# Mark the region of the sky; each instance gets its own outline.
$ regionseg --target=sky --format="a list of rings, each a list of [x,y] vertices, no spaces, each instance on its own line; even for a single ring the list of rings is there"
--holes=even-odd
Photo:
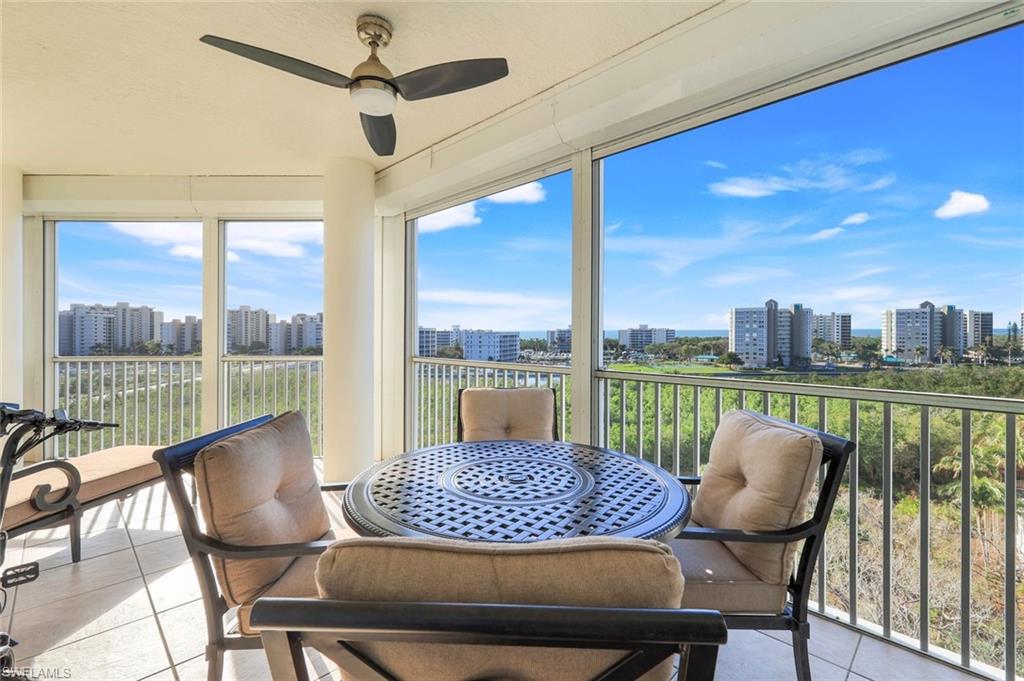
[[[996,327],[1003,327],[1024,309],[1024,27],[1019,26],[612,156],[604,160],[605,329],[618,329],[642,323],[679,329],[724,329],[730,307],[761,305],[769,297],[786,306],[799,302],[819,312],[851,312],[854,328],[878,328],[883,308],[916,306],[923,300],[994,312]],[[532,331],[567,327],[571,310],[571,174],[565,172],[422,218],[418,222],[418,322],[425,326]],[[165,320],[201,313],[201,225],[181,222],[58,223],[58,303],[62,309],[72,302],[149,304],[165,312]],[[322,310],[322,224],[318,222],[240,222],[227,224],[227,305],[262,307],[283,317]]]
[[[191,315],[202,317],[202,237],[201,222],[59,222],[57,232],[58,307],[65,310],[70,303],[112,303],[121,301],[139,305],[146,304],[165,312],[165,321]],[[226,302],[228,309],[244,305],[266,309],[284,320],[297,313],[314,313],[322,310],[323,290],[323,223],[315,221],[275,222],[226,222]]]
[[[996,327],[1004,327],[1024,310],[1024,27],[1015,27],[609,157],[604,161],[605,277],[604,327],[611,330],[644,323],[680,329],[725,329],[730,307],[758,306],[771,297],[784,306],[799,302],[819,312],[851,312],[854,328],[878,328],[884,308],[915,307],[922,301],[993,312]],[[569,324],[571,289],[571,176],[564,173],[418,220],[419,324],[535,331]]]

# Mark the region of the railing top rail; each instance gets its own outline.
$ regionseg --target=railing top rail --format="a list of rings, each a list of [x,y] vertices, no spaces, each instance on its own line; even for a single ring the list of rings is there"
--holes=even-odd
[[[275,362],[316,361],[323,361],[323,355],[223,355],[220,361],[229,362],[247,362],[252,361]]]
[[[51,363],[86,363],[93,362],[97,363],[138,362],[190,362],[201,363],[201,357],[197,355],[144,355],[140,356],[128,355],[89,355],[87,356],[55,356],[51,358]]]
[[[414,364],[433,364],[449,366],[471,367],[501,370],[511,370],[569,375],[571,371],[570,367],[562,365],[554,365],[519,363],[497,362],[429,357],[413,356],[411,359]]]
[[[764,392],[881,402],[956,409],[965,409],[1003,413],[1024,414],[1024,400],[1018,399],[952,394],[928,393],[872,388],[732,378],[714,378],[705,376],[597,370],[594,375],[600,379],[634,381]]]

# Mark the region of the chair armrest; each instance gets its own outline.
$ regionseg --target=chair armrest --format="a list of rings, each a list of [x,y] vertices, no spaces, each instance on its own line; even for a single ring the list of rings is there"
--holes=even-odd
[[[69,507],[78,505],[77,495],[81,485],[81,478],[78,469],[72,464],[64,460],[56,459],[50,459],[26,467],[14,472],[12,476],[12,480],[29,477],[44,470],[53,469],[61,470],[67,481],[66,489],[59,499],[52,502],[47,501],[46,496],[52,492],[54,488],[49,484],[39,484],[33,490],[30,497],[31,505],[37,510],[43,512],[54,512],[61,511]]]
[[[190,536],[185,534],[186,542],[191,542],[202,551],[216,557],[235,560],[258,559],[288,557],[296,557],[304,555],[317,555],[322,553],[337,540],[321,540],[299,543],[264,545],[238,545],[227,543],[204,534],[196,536]]]
[[[254,629],[301,632],[329,632],[346,642],[362,640],[507,645],[561,645],[590,648],[615,648],[630,644],[691,644],[720,645],[727,641],[725,620],[719,612],[710,610],[581,607],[533,605],[352,601],[267,597],[256,600],[249,620]]]
[[[684,539],[725,541],[755,543],[787,543],[804,539],[815,533],[819,526],[812,521],[807,521],[794,527],[775,531],[752,531],[736,529],[728,529],[697,527],[687,527],[676,537]]]
[[[701,482],[701,476],[677,476],[678,481],[682,484],[687,486],[694,485],[699,485]]]
[[[346,491],[350,483],[346,482],[338,482],[336,483],[326,483],[321,485],[320,488],[321,491]]]

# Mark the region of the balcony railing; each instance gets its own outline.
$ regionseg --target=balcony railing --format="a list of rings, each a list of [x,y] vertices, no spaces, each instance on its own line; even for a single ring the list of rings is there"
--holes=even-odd
[[[59,458],[73,457],[110,446],[132,444],[162,446],[198,435],[201,431],[202,361],[195,357],[75,357],[54,359],[54,406],[66,409],[71,417],[119,422],[120,428],[63,436],[55,442],[52,455]],[[268,357],[231,356],[223,358],[223,406],[226,423],[231,424],[262,414],[296,410],[307,416],[315,456],[322,452],[321,357]]]
[[[417,397],[415,405],[414,443],[417,449],[455,441],[457,436],[458,390],[469,387],[549,387],[555,390],[559,432],[561,439],[569,439],[571,432],[571,388],[568,367],[556,366],[515,364],[432,358],[414,358],[414,393]]]
[[[60,458],[72,457],[117,445],[165,445],[191,437],[200,433],[202,362],[197,358],[162,358],[147,356],[143,357],[81,357],[61,358],[53,360],[54,382],[54,407],[65,408],[71,417],[120,423],[120,428],[65,435],[56,440],[53,447],[53,456]]]
[[[1024,400],[932,394],[771,381],[606,371],[594,374],[601,395],[600,444],[643,457],[677,474],[698,474],[708,458],[712,436],[724,410],[752,409],[848,437],[859,442],[832,517],[812,588],[815,610],[861,630],[993,678],[1011,679],[1024,672],[1024,633],[1018,615],[1024,607],[1018,474]],[[414,357],[415,443],[424,447],[454,440],[457,389],[473,385],[552,385],[559,390],[562,425],[571,411],[568,369]]]
[[[317,356],[237,356],[223,357],[224,389],[224,412],[229,425],[266,413],[278,414],[284,411],[299,411],[306,417],[310,432],[314,456],[322,456],[323,436],[322,387],[320,378],[322,374],[322,358]]]

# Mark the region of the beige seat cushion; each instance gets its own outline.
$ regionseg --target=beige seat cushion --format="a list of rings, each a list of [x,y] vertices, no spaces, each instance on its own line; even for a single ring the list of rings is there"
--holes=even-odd
[[[705,527],[759,531],[781,530],[797,525],[805,519],[807,500],[822,460],[822,444],[819,438],[789,424],[748,411],[730,411],[723,415],[711,445],[709,461],[704,471],[692,512],[692,520]],[[724,544],[748,570],[765,583],[786,585],[793,570],[793,559],[799,543],[771,544],[728,542]]]
[[[67,460],[78,469],[82,482],[77,499],[82,503],[94,500],[143,483],[158,480],[161,476],[159,465],[153,458],[154,446],[119,446],[90,453]],[[9,530],[52,514],[35,509],[31,502],[31,495],[39,484],[49,484],[53,491],[46,496],[47,501],[56,502],[67,490],[67,479],[63,472],[55,469],[45,469],[40,472],[11,481],[2,529]]]
[[[195,469],[198,497],[207,532],[210,536],[235,545],[268,545],[314,541],[323,537],[331,527],[313,463],[311,444],[304,416],[296,412],[288,412],[264,424],[218,441],[203,449],[195,459]],[[295,558],[239,560],[212,559],[222,593],[230,605],[240,605],[261,594],[284,574]]]
[[[677,559],[665,545],[652,541],[603,538],[581,538],[524,544],[495,544],[436,539],[387,538],[381,539],[362,538],[339,541],[321,557],[316,570],[319,593],[322,598],[357,600],[538,604],[617,607],[680,607],[684,585]],[[621,651],[586,651],[559,649],[456,646],[429,644],[365,643],[358,646],[398,678],[462,681],[466,679],[496,679],[542,681],[591,678],[623,656]],[[642,678],[646,680],[670,678],[672,669],[670,659]],[[330,657],[335,650],[329,646],[321,651]]]
[[[682,539],[674,539],[667,542],[681,564],[686,586],[682,603],[685,608],[713,609],[728,613],[778,613],[783,610],[787,597],[786,587],[779,584],[769,584],[759,579],[746,568],[723,543],[717,541]]]
[[[555,439],[555,411],[554,392],[548,388],[522,388],[512,389],[490,388],[467,388],[461,392],[459,408],[462,441],[514,440],[532,440],[551,441]]]
[[[278,579],[262,592],[258,597],[317,598],[317,589],[315,579],[315,571],[319,555],[307,555],[296,558]],[[240,634],[251,636],[255,636],[260,634],[249,625],[252,607],[256,599],[254,598],[239,606],[237,616]],[[322,539],[335,539],[334,531],[329,531]]]

